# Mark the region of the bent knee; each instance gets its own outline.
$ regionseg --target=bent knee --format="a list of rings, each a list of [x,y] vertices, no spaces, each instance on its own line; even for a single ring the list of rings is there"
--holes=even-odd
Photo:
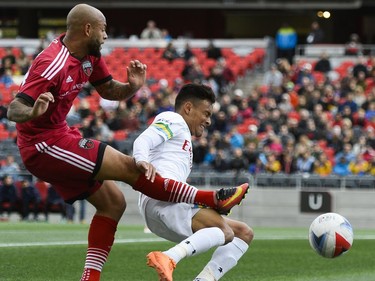
[[[250,244],[252,241],[254,237],[254,232],[252,228],[247,225],[248,224],[243,223],[240,228],[238,232],[237,234],[236,232],[236,236],[248,244]]]

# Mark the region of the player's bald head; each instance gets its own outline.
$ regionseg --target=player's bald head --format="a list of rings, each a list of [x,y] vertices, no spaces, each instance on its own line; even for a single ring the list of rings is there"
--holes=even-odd
[[[67,16],[67,29],[77,28],[82,26],[88,23],[93,24],[103,21],[105,22],[105,18],[102,12],[96,8],[92,6],[85,4],[78,4],[71,9]]]

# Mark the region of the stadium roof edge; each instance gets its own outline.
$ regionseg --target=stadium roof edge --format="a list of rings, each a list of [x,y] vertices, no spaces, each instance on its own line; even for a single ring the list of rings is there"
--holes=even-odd
[[[192,9],[196,8],[225,9],[280,9],[284,10],[297,9],[358,9],[362,7],[365,2],[361,0],[331,1],[270,1],[266,0],[260,1],[223,0],[199,1],[165,1],[167,0],[153,1],[141,0],[136,2],[129,0],[112,0],[102,1],[99,0],[95,1],[89,1],[89,4],[99,8],[167,8],[182,9],[187,8]],[[26,1],[24,0],[4,0],[0,2],[0,7],[9,8],[70,8],[78,3],[75,1],[67,1],[33,0]],[[365,0],[366,5],[371,2],[366,1]]]

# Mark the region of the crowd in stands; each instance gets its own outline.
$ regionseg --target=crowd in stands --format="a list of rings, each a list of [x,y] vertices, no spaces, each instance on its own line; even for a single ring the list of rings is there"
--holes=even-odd
[[[218,172],[230,170],[248,172],[255,175],[260,172],[293,174],[298,173],[309,173],[323,176],[333,174],[342,176],[349,175],[375,174],[375,60],[371,57],[358,57],[357,63],[336,69],[331,69],[329,57],[324,53],[316,62],[296,62],[291,64],[288,59],[282,58],[277,59],[270,69],[264,72],[264,80],[254,84],[256,86],[241,89],[236,87],[236,76],[232,70],[236,65],[226,63],[226,58],[220,49],[211,44],[200,57],[187,45],[183,53],[175,51],[171,40],[167,48],[154,60],[154,64],[182,60],[184,63],[175,79],[156,78],[150,75],[146,85],[129,101],[111,102],[100,99],[93,88],[88,85],[82,91],[68,118],[69,125],[77,126],[82,130],[84,137],[100,139],[127,153],[131,153],[133,140],[160,111],[173,110],[174,99],[181,85],[188,82],[211,84],[217,96],[217,102],[214,106],[212,124],[205,135],[199,139],[194,140],[194,162],[197,167],[206,167]],[[10,54],[7,50],[3,58],[3,64],[14,73],[24,73],[28,63],[20,59],[22,52]],[[11,126],[6,119],[6,114],[1,114],[3,127]],[[211,61],[208,71],[203,71],[202,61]],[[2,110],[6,112],[6,103],[2,102]],[[3,162],[0,171],[6,167]]]

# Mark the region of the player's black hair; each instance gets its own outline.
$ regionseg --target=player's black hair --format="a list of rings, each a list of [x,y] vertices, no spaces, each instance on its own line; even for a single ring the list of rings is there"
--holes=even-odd
[[[215,95],[213,91],[209,86],[201,84],[197,84],[189,83],[190,84],[185,84],[180,90],[176,98],[175,103],[175,110],[178,110],[187,100],[191,100],[193,102],[197,100],[207,100],[212,103],[211,104],[215,103],[216,99]]]

